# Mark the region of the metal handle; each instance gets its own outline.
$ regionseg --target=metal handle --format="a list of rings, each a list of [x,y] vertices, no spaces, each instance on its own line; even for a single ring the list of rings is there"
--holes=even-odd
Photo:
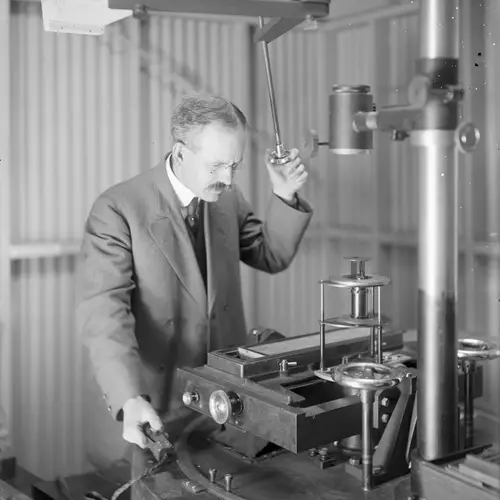
[[[268,86],[268,90],[275,137],[276,147],[276,151],[273,152],[272,159],[275,163],[283,164],[288,161],[289,151],[285,150],[281,140],[281,137],[277,109],[273,82],[268,45],[266,41],[262,41],[263,52]],[[259,27],[263,29],[264,23],[263,17],[259,17]]]
[[[457,354],[459,359],[465,361],[476,361],[492,359],[500,357],[500,350],[497,345],[493,342],[484,341],[479,339],[467,338],[458,339],[458,349]]]
[[[399,384],[405,378],[412,375],[409,371],[400,367],[391,367],[381,364],[369,362],[356,362],[345,365],[340,365],[334,368],[334,381],[343,386],[355,389],[376,391],[382,388],[392,387]]]

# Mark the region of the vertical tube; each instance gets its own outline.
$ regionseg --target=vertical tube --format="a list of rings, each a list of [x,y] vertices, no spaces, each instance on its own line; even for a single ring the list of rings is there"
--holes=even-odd
[[[365,390],[361,390],[360,394],[362,405],[362,431],[361,435],[362,439],[362,483],[364,491],[368,491],[372,489],[372,436],[373,404],[374,396],[372,391]]]
[[[474,385],[474,369],[475,367],[468,363],[464,363],[464,428],[465,438],[464,442],[466,448],[472,447],[473,443],[474,427],[473,429],[474,399],[473,387]]]
[[[381,301],[381,291],[380,287],[373,287],[373,294],[377,293],[376,294],[377,310],[377,317],[379,325],[377,329],[377,363],[382,364],[382,324]]]
[[[454,452],[458,447],[458,391],[456,318],[458,242],[457,205],[458,195],[457,156],[453,131],[427,130],[415,133],[412,137],[414,145],[419,146],[419,248],[419,288],[418,369],[419,373],[418,446],[421,456],[426,460],[433,460]]]
[[[370,355],[375,361],[376,355],[376,329],[374,326],[371,330],[370,347]],[[372,290],[372,317],[375,316],[376,306],[376,300],[374,288]]]
[[[324,361],[325,339],[325,326],[324,322],[325,318],[324,301],[324,283],[321,283],[320,302],[320,316],[321,320],[320,327],[320,370],[324,370]]]
[[[419,220],[418,365],[419,376],[418,437],[417,445],[421,457],[425,460],[435,460],[458,450],[458,391],[456,319],[458,246],[457,241],[458,186],[457,179],[458,160],[454,138],[455,131],[458,125],[459,111],[457,102],[443,102],[431,96],[424,110],[418,131],[413,132],[411,136],[412,143],[418,149],[419,181]],[[433,88],[444,88],[458,84],[459,32],[459,0],[420,0],[420,52],[417,67],[418,73],[429,77]]]

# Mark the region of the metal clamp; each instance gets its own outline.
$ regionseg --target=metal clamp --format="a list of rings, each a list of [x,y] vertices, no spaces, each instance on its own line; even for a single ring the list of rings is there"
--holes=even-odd
[[[493,359],[499,357],[500,357],[500,350],[495,342],[489,342],[478,339],[468,338],[463,338],[458,340],[458,345],[459,345],[457,353],[459,359],[465,361],[477,361]]]

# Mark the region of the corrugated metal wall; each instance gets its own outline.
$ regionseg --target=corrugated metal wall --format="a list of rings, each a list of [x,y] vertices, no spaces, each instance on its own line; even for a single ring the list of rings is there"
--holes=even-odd
[[[91,203],[105,188],[157,164],[168,147],[168,125],[171,108],[183,92],[206,90],[221,93],[236,100],[245,109],[249,109],[248,38],[245,26],[234,23],[202,22],[161,17],[152,19],[149,27],[131,19],[109,27],[101,38],[44,33],[39,3],[12,2],[12,176],[11,239],[14,360],[14,437],[17,456],[21,465],[44,479],[79,472],[85,468],[82,413],[83,367],[81,344],[75,333],[73,311],[73,274],[82,228]],[[249,190],[243,173],[243,188]]]
[[[307,162],[310,178],[302,193],[315,205],[315,215],[294,263],[288,271],[276,276],[258,275],[256,289],[256,312],[259,323],[292,335],[318,330],[319,306],[319,280],[346,270],[345,256],[359,254],[373,258],[369,270],[391,277],[392,284],[382,290],[383,311],[392,318],[394,326],[411,329],[417,328],[417,283],[418,171],[414,152],[408,141],[394,144],[385,133],[375,133],[375,149],[369,157],[338,157],[321,148],[319,156]],[[342,83],[370,85],[378,107],[407,103],[407,88],[414,74],[418,45],[418,5],[407,4],[403,7],[394,7],[343,26],[340,21],[319,26],[319,31],[294,31],[271,43],[271,54],[283,139],[287,147],[299,147],[303,142],[304,130],[311,127],[319,131],[320,142],[328,140],[328,97],[332,85]],[[500,104],[493,82],[498,70],[499,59],[492,45],[498,36],[493,19],[500,9],[498,5],[464,2],[462,10],[462,80],[467,91],[463,117],[476,123],[486,138],[475,153],[460,158],[460,239],[461,243],[458,317],[460,328],[472,335],[498,337],[500,330],[498,316],[499,208],[492,190],[500,188],[498,177],[498,132],[492,117]],[[260,128],[267,132],[267,147],[273,146],[272,131],[262,54],[257,53],[257,114]],[[498,363],[494,361],[487,366],[486,396],[480,404],[489,411],[493,402],[498,402]],[[327,292],[327,316],[344,314],[350,310],[348,294],[337,289]],[[258,180],[259,212],[263,214],[269,198],[269,182],[265,172]]]

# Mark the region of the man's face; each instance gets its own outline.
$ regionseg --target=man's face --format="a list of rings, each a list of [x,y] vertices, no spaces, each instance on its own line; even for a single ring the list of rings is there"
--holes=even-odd
[[[176,173],[181,181],[194,192],[196,196],[208,202],[216,202],[225,189],[232,185],[234,172],[242,164],[246,140],[246,135],[244,127],[230,128],[217,123],[213,123],[194,130],[187,139],[187,145],[177,144],[173,151],[178,167]]]

